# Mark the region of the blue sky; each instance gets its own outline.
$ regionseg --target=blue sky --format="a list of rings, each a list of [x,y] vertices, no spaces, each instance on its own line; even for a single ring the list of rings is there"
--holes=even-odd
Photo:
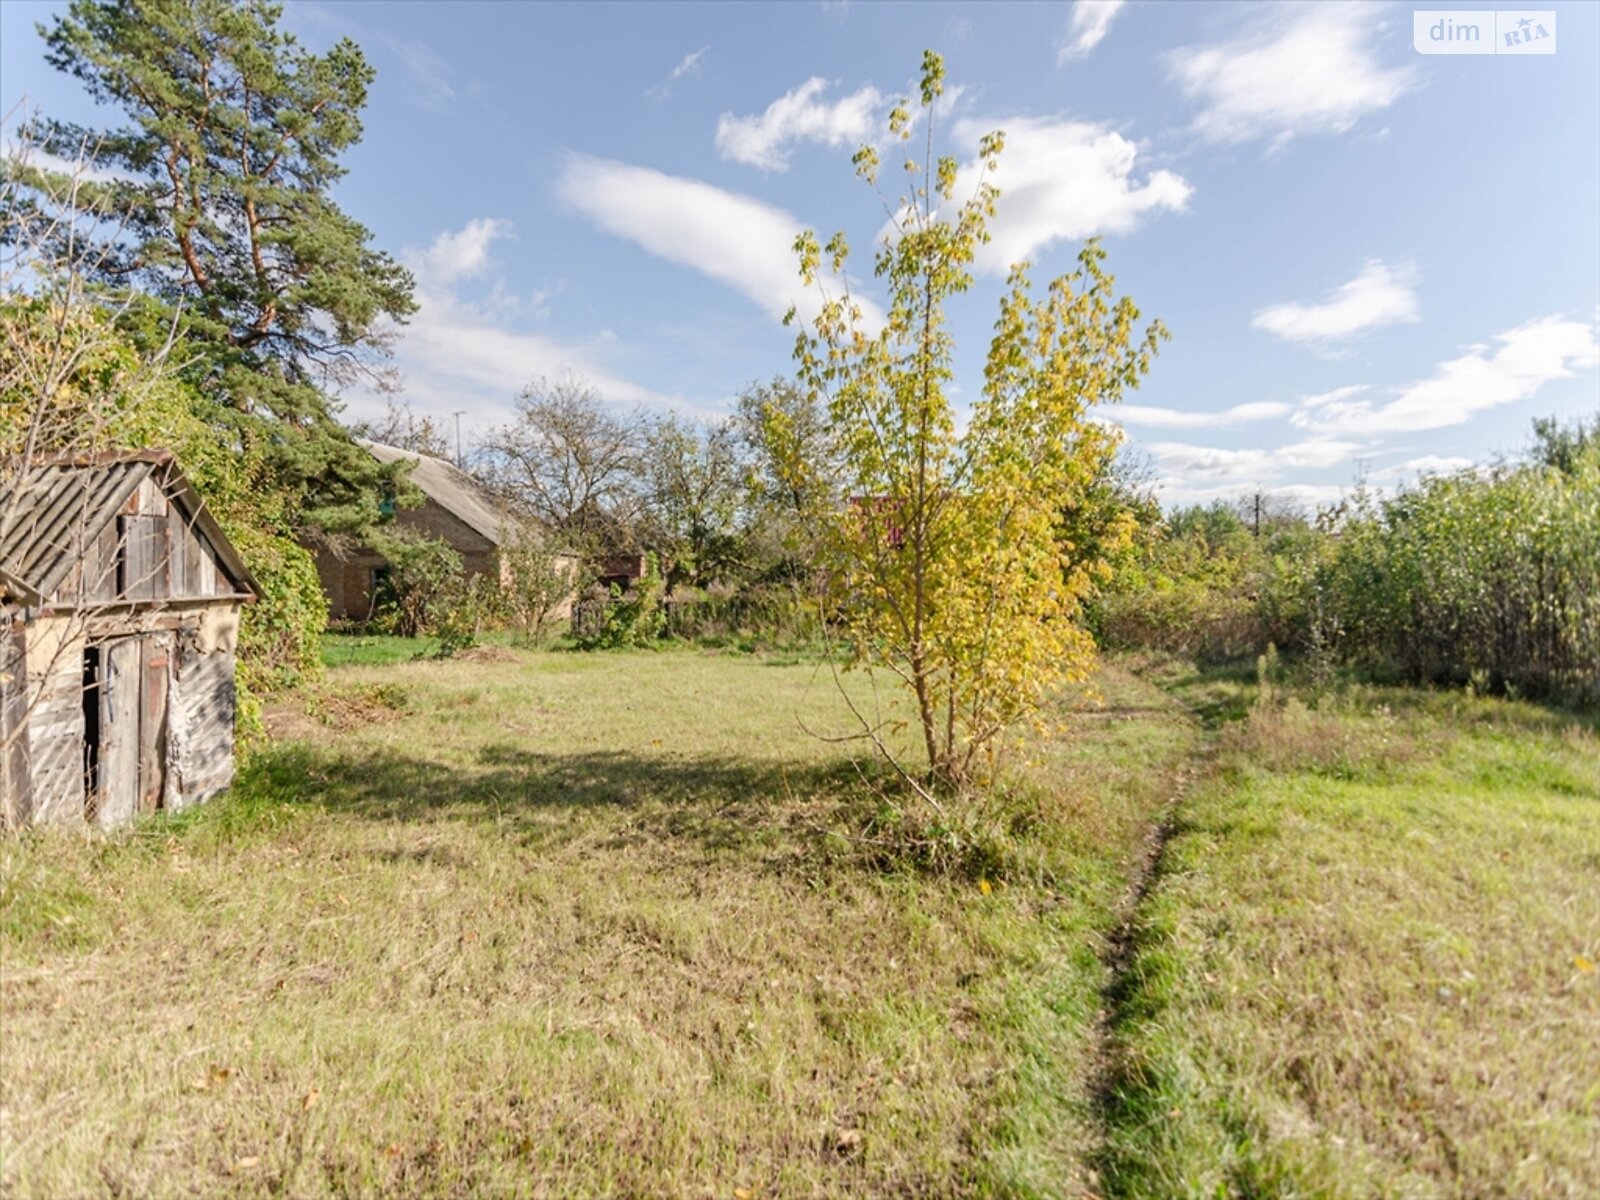
[[[314,48],[350,34],[379,68],[361,143],[338,199],[417,272],[422,309],[398,341],[396,362],[417,410],[462,417],[468,435],[505,416],[514,393],[531,378],[577,372],[615,401],[707,415],[726,411],[745,382],[790,371],[793,337],[778,318],[801,295],[788,246],[800,227],[848,231],[869,288],[868,248],[883,219],[877,199],[852,175],[848,157],[862,141],[883,142],[886,109],[911,87],[925,46],[945,54],[951,100],[940,124],[948,145],[965,158],[988,129],[1008,132],[995,241],[977,286],[952,313],[961,394],[974,396],[1006,260],[1030,257],[1037,283],[1068,268],[1085,235],[1103,233],[1119,284],[1174,334],[1144,386],[1114,415],[1175,503],[1264,489],[1309,503],[1331,500],[1361,475],[1379,484],[1521,448],[1535,415],[1592,416],[1600,407],[1600,4],[1558,6],[1553,56],[1422,56],[1412,48],[1412,6],[1302,2],[1288,5],[1129,2],[1013,5],[810,3],[743,5],[288,4],[284,23]],[[34,28],[51,4],[0,4],[0,101],[88,119],[93,111],[71,81],[45,67]],[[382,401],[358,388],[344,397],[352,417],[381,411]]]

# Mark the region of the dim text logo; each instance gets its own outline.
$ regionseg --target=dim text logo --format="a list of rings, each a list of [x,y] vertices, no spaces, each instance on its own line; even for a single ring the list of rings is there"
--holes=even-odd
[[[1414,47],[1419,53],[1501,55],[1554,54],[1556,47],[1556,13],[1552,10],[1482,10],[1414,10]]]

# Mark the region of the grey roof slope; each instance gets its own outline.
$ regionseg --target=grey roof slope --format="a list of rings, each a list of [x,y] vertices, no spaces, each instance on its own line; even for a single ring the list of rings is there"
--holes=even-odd
[[[198,531],[210,542],[225,570],[243,595],[257,595],[258,587],[244,563],[199,496],[179,470],[170,451],[148,450],[46,460],[27,466],[17,475],[13,490],[0,498],[0,594],[28,605],[43,603],[60,585],[85,547],[116,515],[140,484],[153,474]]]
[[[370,441],[361,441],[362,445],[385,465],[403,461],[412,464],[407,477],[419,490],[495,545],[501,545],[518,520],[484,486],[450,462],[431,456]]]

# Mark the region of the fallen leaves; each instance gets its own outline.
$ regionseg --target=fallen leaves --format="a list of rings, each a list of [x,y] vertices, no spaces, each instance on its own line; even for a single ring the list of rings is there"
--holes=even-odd
[[[225,1085],[235,1076],[236,1072],[234,1068],[212,1062],[207,1075],[191,1080],[188,1085],[189,1089],[196,1092],[206,1092],[213,1088]]]

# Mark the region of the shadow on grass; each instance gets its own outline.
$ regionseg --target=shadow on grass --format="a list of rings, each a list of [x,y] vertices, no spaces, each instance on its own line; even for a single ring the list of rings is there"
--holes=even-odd
[[[816,834],[848,804],[871,802],[858,768],[845,761],[798,766],[725,757],[655,757],[619,750],[560,753],[537,752],[510,745],[485,746],[472,766],[462,767],[392,752],[341,753],[292,742],[261,752],[242,769],[234,786],[232,806],[243,820],[287,807],[310,807],[386,822],[446,819],[488,822],[529,842],[546,842],[568,830],[594,827],[580,816],[608,811],[627,816],[616,831],[619,838],[660,836],[688,840],[708,849],[734,848],[756,841]],[[566,824],[550,818],[564,814],[574,819]]]

